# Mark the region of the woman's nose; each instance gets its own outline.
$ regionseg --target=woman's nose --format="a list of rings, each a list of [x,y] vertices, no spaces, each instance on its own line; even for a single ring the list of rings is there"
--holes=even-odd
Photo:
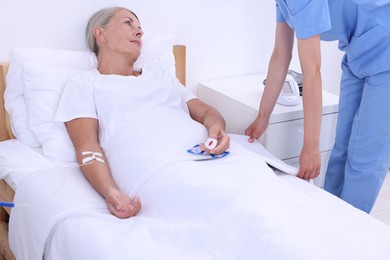
[[[138,29],[136,32],[136,36],[140,38],[141,38],[144,33],[143,33],[142,29]]]

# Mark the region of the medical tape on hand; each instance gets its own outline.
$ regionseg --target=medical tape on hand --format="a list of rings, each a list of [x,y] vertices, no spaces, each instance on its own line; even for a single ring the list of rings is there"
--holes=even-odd
[[[90,155],[89,156],[82,159],[82,164],[85,164],[94,160],[104,163],[106,162],[102,159],[102,153],[90,151],[86,151],[81,153],[83,156],[88,155]]]

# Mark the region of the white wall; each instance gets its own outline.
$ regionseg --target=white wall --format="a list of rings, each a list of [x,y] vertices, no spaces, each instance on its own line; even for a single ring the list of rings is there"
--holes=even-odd
[[[273,45],[275,22],[275,2],[270,0],[134,0],[15,0],[0,0],[0,62],[9,60],[13,47],[48,47],[70,49],[82,49],[86,48],[84,37],[85,26],[89,17],[96,11],[104,7],[117,5],[126,7],[133,10],[139,17],[146,36],[173,29],[176,33],[176,43],[187,45],[187,86],[195,92],[199,81],[257,73],[266,71]],[[323,43],[323,72],[324,88],[338,94],[340,53],[337,49],[337,44]],[[300,71],[298,60],[295,55],[291,68]]]

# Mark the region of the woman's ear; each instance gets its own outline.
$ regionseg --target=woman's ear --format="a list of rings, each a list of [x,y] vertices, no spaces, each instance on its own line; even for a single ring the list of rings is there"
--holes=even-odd
[[[105,33],[104,28],[103,28],[99,26],[95,27],[93,32],[96,39],[96,42],[101,44],[106,42],[106,37]]]

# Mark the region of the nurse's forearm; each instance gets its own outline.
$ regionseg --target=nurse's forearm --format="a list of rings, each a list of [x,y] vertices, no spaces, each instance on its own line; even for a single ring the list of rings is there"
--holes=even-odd
[[[283,55],[274,51],[271,57],[269,64],[268,71],[266,79],[266,83],[260,104],[258,117],[268,120],[271,114],[282,87],[285,80],[286,76],[290,63],[291,59],[291,55]]]
[[[298,39],[298,50],[303,76],[303,97],[304,119],[304,147],[312,149],[319,149],[319,140],[321,123],[322,107],[322,92],[321,67],[321,59],[320,38],[319,34],[312,37],[304,39]]]
[[[275,38],[275,43],[272,55],[269,63],[266,84],[262,98],[259,108],[259,113],[257,117],[263,120],[268,121],[269,117],[271,114],[284,82],[292,57],[292,53],[294,41],[294,31],[285,23],[277,23],[276,27]]]
[[[303,145],[311,149],[319,149],[319,140],[321,124],[322,108],[322,91],[321,76],[319,72],[318,73],[306,75],[304,77],[303,85],[306,86],[303,91],[304,122],[304,140]]]

